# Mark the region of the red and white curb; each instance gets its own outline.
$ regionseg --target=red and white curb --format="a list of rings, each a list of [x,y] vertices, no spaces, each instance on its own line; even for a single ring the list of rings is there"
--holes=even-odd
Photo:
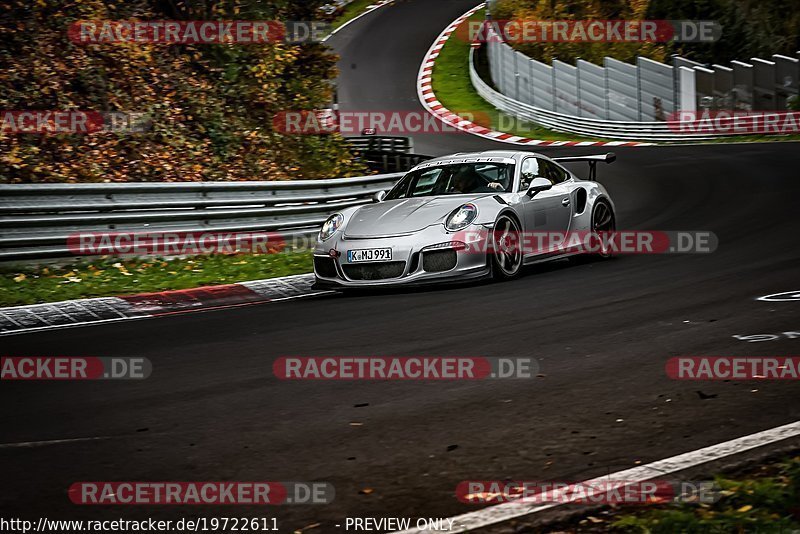
[[[420,102],[427,111],[446,124],[457,129],[485,138],[512,144],[528,146],[652,146],[654,143],[618,141],[557,141],[532,139],[490,129],[462,118],[450,111],[437,99],[432,86],[432,76],[435,60],[453,32],[468,18],[476,12],[484,7],[486,3],[482,3],[469,10],[451,23],[437,38],[424,57],[417,79],[417,91]]]
[[[105,323],[205,310],[279,301],[329,293],[312,289],[314,274],[303,274],[277,278],[182,290],[175,290],[126,296],[83,299],[41,304],[0,308],[0,336],[91,324]]]

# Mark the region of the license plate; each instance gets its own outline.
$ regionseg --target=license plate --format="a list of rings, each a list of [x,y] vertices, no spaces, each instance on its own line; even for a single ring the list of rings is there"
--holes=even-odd
[[[373,249],[365,249],[349,250],[347,254],[347,261],[350,263],[377,261],[392,261],[392,248],[375,248]]]

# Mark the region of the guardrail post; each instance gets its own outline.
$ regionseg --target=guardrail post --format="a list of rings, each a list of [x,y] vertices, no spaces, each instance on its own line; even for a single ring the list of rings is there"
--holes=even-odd
[[[733,103],[734,109],[749,111],[753,110],[753,89],[754,85],[753,66],[750,64],[738,61],[732,61],[734,85],[732,90],[734,99]]]
[[[582,104],[581,89],[581,78],[580,73],[579,62],[580,58],[576,56],[576,68],[575,72],[576,88],[576,94],[577,116],[584,116]]]
[[[788,109],[789,103],[793,98],[797,98],[800,91],[800,60],[777,54],[772,56],[775,66],[775,81],[777,97],[776,110]]]
[[[610,120],[610,100],[609,77],[609,72],[606,66],[606,58],[604,58],[603,69],[604,91],[604,117],[606,120]]]
[[[530,99],[530,103],[533,105],[536,101],[536,91],[535,86],[533,60],[529,58],[527,62],[529,75],[528,77],[529,81]]]
[[[733,90],[734,85],[733,70],[732,68],[714,64],[714,86],[713,90],[714,98],[714,108],[719,109],[728,110],[733,109],[734,105]]]
[[[750,62],[754,65],[754,110],[767,111],[776,109],[775,74],[775,63],[771,61],[755,58],[751,58]]]
[[[641,75],[641,69],[638,61],[638,57],[637,55],[635,75],[636,76],[637,98],[637,110],[638,120],[642,122],[642,106]]]
[[[689,67],[679,66],[680,85],[681,91],[679,101],[679,110],[682,111],[695,112],[697,109],[697,105],[695,71]]]

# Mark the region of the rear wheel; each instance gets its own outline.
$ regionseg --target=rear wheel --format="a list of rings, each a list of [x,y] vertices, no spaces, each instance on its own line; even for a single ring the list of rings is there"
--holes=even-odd
[[[520,244],[520,227],[516,220],[507,215],[501,215],[497,220],[491,235],[492,245],[490,252],[492,267],[492,274],[495,279],[504,280],[515,278],[522,272],[522,252]]]

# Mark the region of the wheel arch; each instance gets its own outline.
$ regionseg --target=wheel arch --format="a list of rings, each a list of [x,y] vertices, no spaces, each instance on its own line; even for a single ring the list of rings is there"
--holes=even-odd
[[[496,214],[495,219],[495,223],[500,216],[507,215],[514,219],[521,231],[524,229],[524,225],[518,213],[514,210],[509,207],[505,207],[507,208],[502,209]]]

